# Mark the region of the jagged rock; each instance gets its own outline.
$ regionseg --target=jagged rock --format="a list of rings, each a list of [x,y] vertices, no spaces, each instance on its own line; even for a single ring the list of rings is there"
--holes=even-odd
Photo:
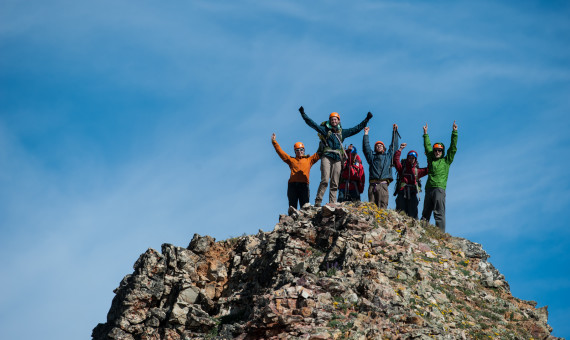
[[[488,260],[489,256],[480,244],[443,234],[434,226],[424,226],[417,221],[389,210],[380,210],[370,203],[343,203],[314,207],[308,204],[298,210],[291,207],[286,215],[281,215],[273,231],[216,242],[213,238],[195,234],[187,248],[164,244],[159,253],[151,248],[136,260],[133,274],[126,275],[116,290],[106,322],[95,327],[92,334],[93,339],[284,339],[381,339],[464,339],[475,338],[552,339],[547,307],[536,308],[536,302],[520,300],[512,296],[506,279]]]

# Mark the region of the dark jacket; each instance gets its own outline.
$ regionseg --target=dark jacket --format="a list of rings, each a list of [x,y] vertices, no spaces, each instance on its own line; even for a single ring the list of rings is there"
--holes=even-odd
[[[400,161],[401,151],[397,149],[393,158],[393,162],[400,177],[401,184],[400,188],[396,188],[396,190],[403,190],[406,185],[410,186],[416,193],[417,191],[417,181],[422,177],[428,174],[428,167],[420,168],[418,166],[417,171],[414,171],[415,164],[409,164],[406,158],[402,162]]]
[[[340,155],[343,151],[342,143],[345,139],[358,133],[367,125],[369,119],[365,118],[361,123],[352,128],[342,129],[339,122],[338,128],[334,129],[327,121],[320,125],[317,124],[304,113],[301,113],[302,117],[305,121],[307,125],[311,127],[325,138],[326,146],[323,152],[323,155],[336,160],[341,160]]]
[[[388,180],[390,183],[393,179],[392,170],[392,160],[395,147],[399,143],[398,134],[393,130],[392,137],[392,141],[387,151],[382,154],[373,152],[369,144],[369,136],[364,134],[363,141],[363,151],[366,159],[369,164],[369,176],[370,180]]]

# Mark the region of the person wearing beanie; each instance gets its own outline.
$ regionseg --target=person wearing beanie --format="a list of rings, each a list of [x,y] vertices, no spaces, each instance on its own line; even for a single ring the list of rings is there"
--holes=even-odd
[[[351,201],[360,201],[360,194],[363,192],[365,184],[365,177],[364,170],[361,159],[357,153],[357,149],[351,143],[348,148],[345,150],[348,156],[346,161],[343,166],[340,178],[340,184],[338,194],[338,202]]]
[[[368,192],[369,202],[374,202],[380,209],[386,209],[388,204],[389,198],[388,185],[393,181],[392,168],[392,160],[395,147],[398,143],[398,128],[397,124],[393,124],[392,140],[387,152],[383,142],[377,141],[374,146],[374,153],[371,149],[369,143],[369,128],[364,128],[363,147],[363,151],[366,159],[369,165],[369,185]]]
[[[301,106],[299,111],[306,124],[318,132],[321,142],[319,150],[322,150],[323,157],[321,159],[321,181],[319,185],[315,202],[315,206],[321,206],[323,197],[328,185],[330,179],[329,198],[329,202],[334,204],[337,200],[337,193],[342,165],[347,157],[342,144],[345,139],[358,133],[366,126],[369,120],[374,116],[369,111],[366,118],[359,124],[351,128],[343,129],[340,123],[340,115],[336,112],[331,113],[328,121],[324,121],[319,125],[306,115],[303,107]]]
[[[445,212],[446,188],[450,166],[457,151],[458,127],[454,120],[452,128],[451,141],[447,154],[445,152],[445,146],[441,143],[436,143],[432,146],[427,132],[428,128],[427,122],[423,129],[424,146],[428,164],[428,178],[426,184],[423,212],[422,213],[422,219],[429,223],[432,212],[437,226],[444,233],[446,229]]]
[[[417,161],[418,156],[416,151],[412,150],[407,154],[407,158],[400,161],[401,152],[406,147],[407,143],[402,143],[399,148],[395,153],[393,157],[393,162],[398,174],[398,181],[396,182],[395,195],[397,195],[396,200],[396,210],[400,211],[404,211],[407,215],[416,219],[418,218],[418,208],[419,200],[418,195],[421,190],[421,183],[419,179],[428,174],[428,167],[420,168]]]
[[[295,157],[289,156],[286,152],[285,153],[277,142],[275,133],[273,133],[271,139],[274,147],[278,155],[285,163],[289,165],[291,173],[288,183],[287,196],[288,196],[289,206],[296,208],[298,203],[300,209],[304,204],[309,203],[309,194],[310,196],[309,186],[310,168],[320,159],[320,155],[316,153],[311,156],[306,156],[304,146],[302,142],[295,143],[294,147]]]

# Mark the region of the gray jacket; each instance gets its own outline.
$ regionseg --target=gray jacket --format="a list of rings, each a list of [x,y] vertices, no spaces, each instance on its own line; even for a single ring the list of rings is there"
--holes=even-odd
[[[397,132],[393,131],[392,136],[392,142],[387,150],[382,154],[373,152],[369,144],[369,136],[364,134],[363,141],[363,151],[366,159],[369,164],[369,180],[386,180],[393,181],[392,168],[392,161],[395,148],[399,141]]]

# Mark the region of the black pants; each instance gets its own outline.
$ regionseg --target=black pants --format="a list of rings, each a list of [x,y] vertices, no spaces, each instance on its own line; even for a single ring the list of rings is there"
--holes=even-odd
[[[409,216],[416,219],[418,218],[418,207],[419,201],[415,189],[409,189],[405,187],[404,189],[399,191],[396,200],[396,210],[403,211]],[[405,191],[408,190],[408,192]]]
[[[425,220],[429,222],[432,212],[437,226],[441,231],[445,232],[446,225],[445,218],[445,202],[446,194],[445,189],[441,188],[427,188],[425,192],[424,206],[422,214],[422,220]]]
[[[289,205],[297,209],[297,203],[299,203],[299,208],[301,208],[305,203],[309,203],[309,198],[310,194],[309,185],[308,183],[298,182],[289,182],[288,185],[287,194]]]
[[[339,189],[338,194],[338,202],[356,201],[360,201],[360,193],[356,190],[349,190],[347,194],[346,189]]]

